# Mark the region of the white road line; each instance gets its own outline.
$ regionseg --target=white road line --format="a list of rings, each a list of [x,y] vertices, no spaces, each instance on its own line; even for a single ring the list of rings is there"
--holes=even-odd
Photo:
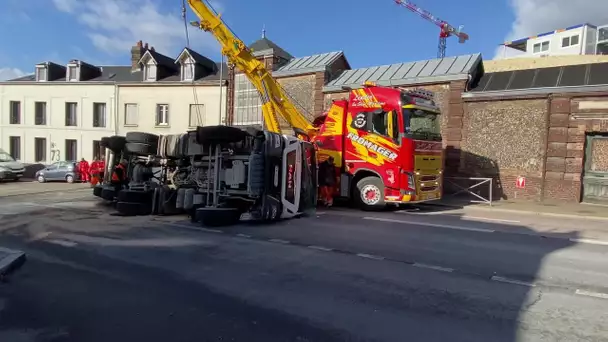
[[[49,239],[44,241],[55,244],[60,245],[66,247],[74,247],[78,245],[76,242],[66,240],[54,239]]]
[[[497,276],[492,276],[494,277],[489,278],[494,281],[512,284],[526,286],[531,287],[535,287],[536,285],[532,283],[511,279],[506,278]]]
[[[424,222],[416,222],[400,220],[380,218],[374,217],[363,217],[364,220],[371,220],[396,223],[417,225],[434,227],[466,231],[478,232],[487,233],[493,233],[496,231],[489,229],[475,228],[460,226],[441,224],[430,223]]]
[[[251,236],[249,235],[238,233],[240,234],[236,234],[236,236],[244,238],[251,238]]]
[[[206,228],[193,226],[189,225],[173,223],[168,223],[167,225],[176,227],[188,229],[197,231],[201,231],[213,233],[224,233],[223,231],[219,230]]]
[[[325,247],[319,246],[311,245],[306,247],[309,248],[317,250],[325,251],[329,252],[330,251],[334,251],[332,250],[334,249]]]
[[[419,263],[415,263],[411,266],[422,268],[429,269],[446,272],[453,272],[454,270],[455,269],[443,267],[432,265],[423,264]]]
[[[463,215],[465,216],[461,216],[460,219],[467,219],[482,220],[495,222],[512,223],[521,223],[521,221],[515,220],[500,219],[481,217],[469,216]]]
[[[364,258],[376,260],[384,260],[385,258],[381,256],[372,255],[363,253],[358,253],[357,256]]]
[[[608,241],[597,240],[591,239],[584,239],[574,238],[570,238],[569,241],[573,242],[589,244],[604,245],[608,246]]]
[[[598,298],[604,299],[608,299],[608,294],[606,293],[591,292],[577,289],[575,292],[575,294],[580,295]]]
[[[268,241],[276,243],[286,244],[290,244],[290,241],[278,239],[269,239]]]

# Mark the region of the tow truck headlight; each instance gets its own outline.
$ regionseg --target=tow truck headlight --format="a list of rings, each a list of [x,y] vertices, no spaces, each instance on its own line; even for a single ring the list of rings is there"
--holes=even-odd
[[[415,182],[415,177],[414,173],[410,172],[405,172],[407,176],[408,180],[408,188],[411,189],[416,189]]]

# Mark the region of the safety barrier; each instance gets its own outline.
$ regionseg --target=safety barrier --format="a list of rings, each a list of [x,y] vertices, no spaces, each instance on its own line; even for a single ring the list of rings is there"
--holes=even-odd
[[[444,190],[446,185],[450,185],[455,187],[458,191],[448,194],[444,193],[444,198],[461,194],[468,194],[473,196],[477,199],[471,199],[470,202],[475,203],[484,203],[492,206],[493,192],[493,187],[494,183],[492,178],[472,177],[444,177]],[[480,190],[483,185],[488,185],[488,193],[487,198],[476,192],[473,190]],[[466,185],[461,185],[462,183],[466,183]]]

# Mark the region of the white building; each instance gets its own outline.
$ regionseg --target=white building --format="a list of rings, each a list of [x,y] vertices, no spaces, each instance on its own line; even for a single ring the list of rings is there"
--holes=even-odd
[[[517,50],[518,53],[512,57],[540,57],[570,55],[583,55],[608,54],[608,26],[597,26],[586,23],[577,25],[540,34],[503,43],[504,51],[503,58],[511,54],[509,49]]]
[[[64,66],[51,62],[35,65],[35,74],[0,83],[0,147],[22,162],[47,164],[61,160],[91,160],[102,153],[99,143],[102,137],[118,134],[123,135],[129,131],[145,131],[160,134],[183,132],[198,125],[212,125],[221,123],[225,116],[226,92],[225,83],[227,72],[225,65],[213,62],[191,50],[185,48],[177,59],[170,58],[144,46],[140,40],[131,50],[131,66],[95,66],[75,59]]]

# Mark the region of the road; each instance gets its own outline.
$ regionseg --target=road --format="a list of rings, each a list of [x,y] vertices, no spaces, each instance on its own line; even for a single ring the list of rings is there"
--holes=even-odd
[[[111,211],[77,191],[55,197],[12,197],[11,202],[0,200],[0,246],[25,250],[29,260],[0,287],[0,340],[14,341],[360,341],[608,341],[608,241],[605,222],[494,213],[473,213],[465,211],[415,211],[367,213],[343,209],[320,210],[316,217],[287,221],[272,225],[243,225],[215,231],[196,226],[179,217],[142,217],[126,218],[110,215]],[[16,209],[19,202],[34,203],[25,209]],[[593,238],[580,238],[590,230]]]

